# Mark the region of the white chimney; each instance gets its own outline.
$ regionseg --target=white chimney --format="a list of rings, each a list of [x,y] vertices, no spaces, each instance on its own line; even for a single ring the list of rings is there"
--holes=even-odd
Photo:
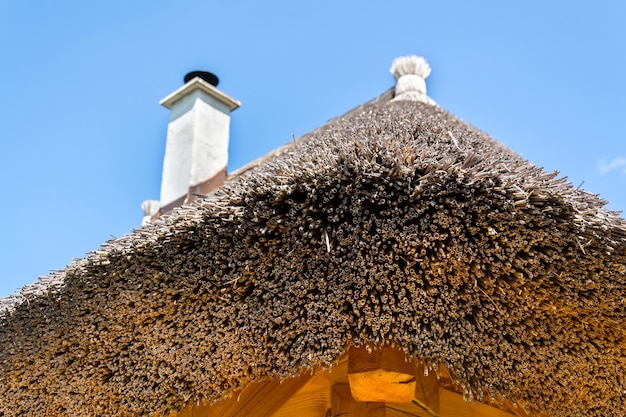
[[[217,89],[218,78],[209,72],[195,71],[185,75],[183,86],[163,99],[160,104],[171,110],[163,167],[160,200],[161,212],[167,211],[193,197],[193,193],[205,191],[214,188],[225,179],[228,154],[230,112],[239,107],[241,103]]]

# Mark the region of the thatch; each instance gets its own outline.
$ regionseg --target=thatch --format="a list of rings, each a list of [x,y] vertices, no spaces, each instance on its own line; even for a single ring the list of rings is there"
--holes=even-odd
[[[363,107],[337,119],[235,176],[210,196],[101,247],[99,251],[61,271],[32,295],[5,301],[5,314],[0,320],[0,415],[143,415],[175,409],[196,398],[216,400],[249,383],[276,376],[286,377],[332,366],[350,345],[399,345],[412,357],[445,367],[473,398],[502,398],[554,416],[618,416],[626,410],[626,220],[602,207],[605,202],[530,164],[486,135],[431,104],[389,100]]]

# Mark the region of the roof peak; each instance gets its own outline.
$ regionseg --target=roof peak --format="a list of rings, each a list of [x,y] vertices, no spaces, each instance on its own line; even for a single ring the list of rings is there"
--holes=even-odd
[[[431,68],[425,58],[414,55],[410,55],[397,58],[393,61],[390,71],[396,80],[395,95],[394,100],[402,100],[419,101],[434,105],[437,105],[432,99],[427,96],[425,79],[431,74]]]

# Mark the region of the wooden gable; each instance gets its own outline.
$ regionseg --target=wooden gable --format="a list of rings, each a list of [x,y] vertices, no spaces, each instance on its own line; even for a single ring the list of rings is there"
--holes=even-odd
[[[489,404],[489,402],[467,401],[461,392],[461,388],[453,382],[450,375],[443,366],[436,371],[415,362],[406,362],[402,351],[387,347],[370,352],[364,348],[351,348],[333,369],[316,373],[308,373],[282,381],[277,378],[254,384],[241,391],[235,393],[229,398],[213,404],[203,402],[190,404],[179,412],[170,412],[169,417],[348,417],[354,416],[371,417],[495,417],[528,417],[527,413],[520,407],[507,403]],[[405,395],[410,388],[410,396]]]

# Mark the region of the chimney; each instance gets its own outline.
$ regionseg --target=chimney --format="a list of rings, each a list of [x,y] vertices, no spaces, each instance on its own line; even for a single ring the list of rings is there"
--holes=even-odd
[[[166,147],[163,167],[159,209],[156,215],[154,202],[144,208],[144,214],[152,218],[194,198],[194,194],[204,194],[218,187],[225,180],[228,155],[230,112],[239,107],[241,103],[217,89],[218,79],[213,73],[202,71],[193,71],[184,77],[184,85],[163,99],[160,104],[170,110],[170,119],[168,127]]]

